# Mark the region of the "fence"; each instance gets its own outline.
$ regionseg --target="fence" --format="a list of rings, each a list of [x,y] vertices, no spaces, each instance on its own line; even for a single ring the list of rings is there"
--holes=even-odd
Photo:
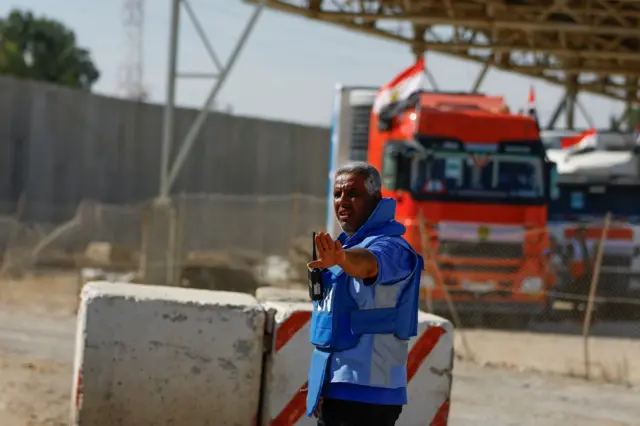
[[[414,226],[408,226],[407,238],[425,256],[426,266],[422,281],[423,308],[450,318],[458,328],[458,354],[485,361],[521,364],[523,357],[532,368],[582,375],[599,376],[611,381],[640,381],[640,327],[637,322],[640,305],[640,295],[632,280],[636,272],[638,251],[635,246],[637,227],[614,221],[607,232],[606,244],[597,244],[602,234],[603,220],[583,225],[591,256],[591,273],[581,280],[573,279],[569,244],[575,236],[575,224],[522,231],[497,227],[454,228],[429,224],[421,220]],[[166,267],[167,261],[180,264],[182,284],[195,287],[250,292],[262,285],[301,287],[307,281],[305,264],[311,257],[310,233],[325,227],[326,199],[298,194],[283,196],[233,196],[217,194],[186,194],[174,196],[176,251],[152,260],[151,267]],[[94,268],[115,274],[109,279],[138,275],[149,216],[154,204],[150,200],[139,204],[115,206],[85,201],[79,205],[72,220],[60,225],[22,223],[17,216],[0,217],[0,245],[4,253],[0,279],[16,280],[42,268],[60,268],[74,271]],[[168,226],[161,226],[154,231],[157,247],[161,253],[165,248],[160,242],[171,234]],[[585,310],[589,304],[592,281],[589,276],[596,278],[591,322]],[[107,255],[91,248],[100,242],[109,244]],[[590,341],[586,365],[584,343],[589,336],[597,336]],[[549,233],[551,250],[542,255]],[[543,285],[538,288],[536,282],[526,278],[541,277]],[[602,255],[597,256],[597,246],[603,247]],[[513,329],[529,332],[515,335]]]
[[[181,194],[173,197],[172,201],[178,220],[179,237],[177,254],[183,257],[186,266],[206,265],[248,270],[259,275],[258,279],[268,280],[271,273],[290,281],[297,281],[302,274],[288,264],[309,261],[311,250],[311,232],[325,227],[326,201],[322,198],[299,194],[276,196],[236,196],[216,194]],[[84,201],[78,206],[72,219],[60,225],[21,223],[16,215],[0,218],[0,242],[4,255],[0,275],[16,277],[40,267],[76,268],[86,266],[99,266],[110,270],[129,271],[137,269],[145,236],[145,225],[154,203],[149,201],[126,206],[116,206]],[[106,243],[110,252],[109,259],[96,260],[96,253],[87,253],[91,243]],[[166,226],[153,230],[157,234],[169,234]],[[163,236],[154,235],[155,240],[161,242]]]
[[[579,226],[569,223],[529,231],[496,227],[484,229],[473,225],[458,229],[442,226],[437,231],[429,224],[408,229],[407,239],[424,253],[427,263],[423,294],[429,310],[451,315],[451,304],[446,300],[446,288],[464,326],[491,325],[501,327],[511,324],[523,329],[532,320],[547,322],[579,321],[583,319],[592,273],[577,280],[571,256],[576,229],[585,229],[586,242],[591,253],[591,269],[602,230],[602,219]],[[304,268],[287,267],[286,262],[305,263],[311,251],[310,232],[325,227],[326,199],[300,194],[276,196],[237,196],[217,194],[183,194],[174,196],[172,201],[178,220],[176,231],[176,254],[188,265],[203,263],[226,264],[260,271],[261,275],[278,274],[294,281],[304,281]],[[152,210],[152,200],[120,207],[83,200],[71,221],[62,224],[22,223],[18,215],[0,217],[0,248],[4,254],[0,274],[18,275],[38,266],[78,267],[91,242],[102,242],[118,249],[120,259],[110,259],[110,268],[136,269],[143,244],[146,215]],[[597,289],[594,299],[596,319],[633,320],[640,317],[640,249],[637,244],[640,227],[613,221],[603,252]],[[548,233],[550,245],[546,255],[540,256],[546,245]],[[154,232],[168,234],[168,226],[163,226]],[[539,277],[543,284],[539,286],[533,278]],[[484,239],[478,232],[489,233]]]
[[[481,358],[502,364],[509,364],[603,379],[618,382],[632,381],[640,383],[640,364],[636,360],[640,354],[640,313],[640,289],[635,278],[640,276],[639,252],[635,235],[640,229],[628,223],[612,222],[602,217],[589,223],[568,223],[537,229],[471,224],[430,224],[420,217],[413,233],[410,227],[408,235],[424,255],[426,267],[422,282],[422,296],[427,309],[451,318],[459,330],[459,353],[473,359]],[[489,332],[485,328],[514,329],[531,333]],[[582,247],[586,249],[588,262],[583,261]]]

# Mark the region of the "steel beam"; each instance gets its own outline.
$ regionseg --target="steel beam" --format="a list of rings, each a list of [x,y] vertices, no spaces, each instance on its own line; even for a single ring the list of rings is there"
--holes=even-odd
[[[575,130],[575,110],[577,98],[577,78],[570,78],[567,83],[566,88],[567,103],[565,108],[566,128],[570,130]]]
[[[171,0],[171,20],[167,74],[167,96],[164,115],[160,178],[159,200],[167,200],[179,173],[205,122],[217,96],[225,83],[260,16],[265,5],[262,1],[256,5],[252,14],[226,64],[222,64],[196,13],[188,0]],[[171,157],[175,144],[175,127],[174,118],[177,78],[208,79],[216,80],[198,114],[180,145],[175,160],[171,162]],[[177,72],[177,64],[181,6],[185,10],[205,48],[216,72]]]
[[[502,29],[532,32],[558,33],[558,32],[594,35],[618,35],[632,37],[640,37],[640,29],[633,26],[603,25],[591,25],[584,23],[574,23],[552,20],[549,15],[553,14],[553,7],[547,7],[541,6],[535,9],[529,9],[528,13],[518,13],[518,9],[507,6],[501,10],[500,18],[488,19],[486,9],[479,9],[475,16],[469,17],[469,13],[452,17],[445,7],[434,7],[423,12],[410,12],[398,11],[387,13],[382,13],[378,10],[372,12],[340,10],[322,11],[299,7],[280,0],[267,0],[268,6],[279,10],[329,22],[360,22],[364,24],[375,23],[381,21],[402,21],[420,25],[434,25],[457,26],[493,31]],[[462,6],[457,4],[454,9]]]
[[[562,113],[566,108],[567,102],[567,98],[565,94],[559,101],[554,110],[554,111],[550,117],[546,127],[547,130],[551,130],[554,129],[559,118]]]
[[[264,8],[264,4],[259,4],[254,10],[227,63],[222,69],[219,77],[212,88],[199,113],[184,139],[168,177],[167,181],[167,185],[171,188],[177,177],[207,118],[210,108],[213,103],[236,62]]]
[[[208,37],[196,15],[194,12],[192,7],[188,0],[183,0],[183,5],[191,21],[214,65],[219,74],[223,68],[223,66]]]
[[[589,113],[582,102],[581,102],[577,96],[576,95],[575,105],[578,109],[590,128],[594,128],[596,126],[592,116]]]
[[[159,200],[166,201],[169,193],[169,188],[167,184],[167,179],[171,152],[175,135],[175,124],[174,117],[178,50],[179,29],[180,21],[180,0],[171,0],[171,17],[167,73],[166,92],[166,99],[164,112],[162,145],[161,158]]]
[[[357,21],[364,22],[395,21],[400,20],[422,25],[459,26],[467,28],[495,31],[502,29],[532,32],[559,33],[577,33],[593,35],[616,35],[632,37],[640,37],[640,29],[631,27],[607,26],[595,26],[558,22],[526,22],[518,19],[506,20],[489,20],[482,18],[475,19],[461,18],[453,18],[440,14],[432,13],[428,14],[404,14],[384,15],[365,13],[333,12],[317,12],[317,18],[328,21],[346,21],[350,22]]]
[[[613,1],[601,0],[568,7],[565,0],[546,1],[539,5],[491,0],[484,1],[464,0],[453,2],[379,0],[376,7],[365,7],[363,1],[338,0],[309,2],[304,0],[265,0],[268,6],[276,10],[336,25],[343,28],[409,45],[413,51],[434,51],[483,64],[494,55],[509,55],[510,60],[494,62],[493,66],[498,69],[515,72],[551,83],[565,86],[570,76],[579,76],[578,91],[602,95],[626,102],[628,90],[614,76],[637,77],[640,69],[640,50],[636,47],[640,38],[640,0]],[[453,29],[453,35],[435,36],[433,27],[446,26]],[[405,26],[380,26],[377,21],[394,21],[409,24]],[[584,84],[593,74],[600,78],[598,82]],[[561,21],[558,16],[567,16],[567,20]]]
[[[627,121],[632,110],[632,105],[630,104],[626,104],[625,108],[621,114],[618,118],[614,120],[615,122],[612,130],[618,131],[623,124]]]
[[[478,93],[480,88],[490,69],[491,63],[493,62],[491,56],[486,62],[483,66],[478,75],[471,90],[471,93]]]

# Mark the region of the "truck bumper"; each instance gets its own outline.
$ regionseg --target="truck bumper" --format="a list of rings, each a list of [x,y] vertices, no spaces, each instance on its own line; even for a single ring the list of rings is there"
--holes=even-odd
[[[453,304],[457,312],[461,314],[484,313],[491,314],[533,316],[540,314],[545,310],[545,303],[532,303],[512,301],[507,301],[501,302],[481,300],[467,300],[459,301],[454,300]],[[444,301],[438,300],[431,302],[434,313],[449,313],[449,305]]]

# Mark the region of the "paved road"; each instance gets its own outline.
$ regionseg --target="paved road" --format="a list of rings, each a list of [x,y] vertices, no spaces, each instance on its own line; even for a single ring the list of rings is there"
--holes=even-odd
[[[631,426],[640,424],[640,390],[598,383],[589,383],[578,379],[481,367],[463,362],[456,363],[450,426],[597,426]],[[71,382],[71,369],[75,320],[72,316],[53,317],[42,312],[28,313],[0,305],[0,417],[7,426],[66,425]]]

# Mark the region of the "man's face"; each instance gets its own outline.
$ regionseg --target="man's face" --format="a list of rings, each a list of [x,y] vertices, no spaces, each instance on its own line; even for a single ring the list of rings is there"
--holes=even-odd
[[[374,195],[369,194],[365,185],[365,178],[359,174],[345,173],[337,176],[334,185],[334,208],[336,216],[344,232],[351,235],[357,231],[367,220],[375,208],[380,198],[380,194]]]

